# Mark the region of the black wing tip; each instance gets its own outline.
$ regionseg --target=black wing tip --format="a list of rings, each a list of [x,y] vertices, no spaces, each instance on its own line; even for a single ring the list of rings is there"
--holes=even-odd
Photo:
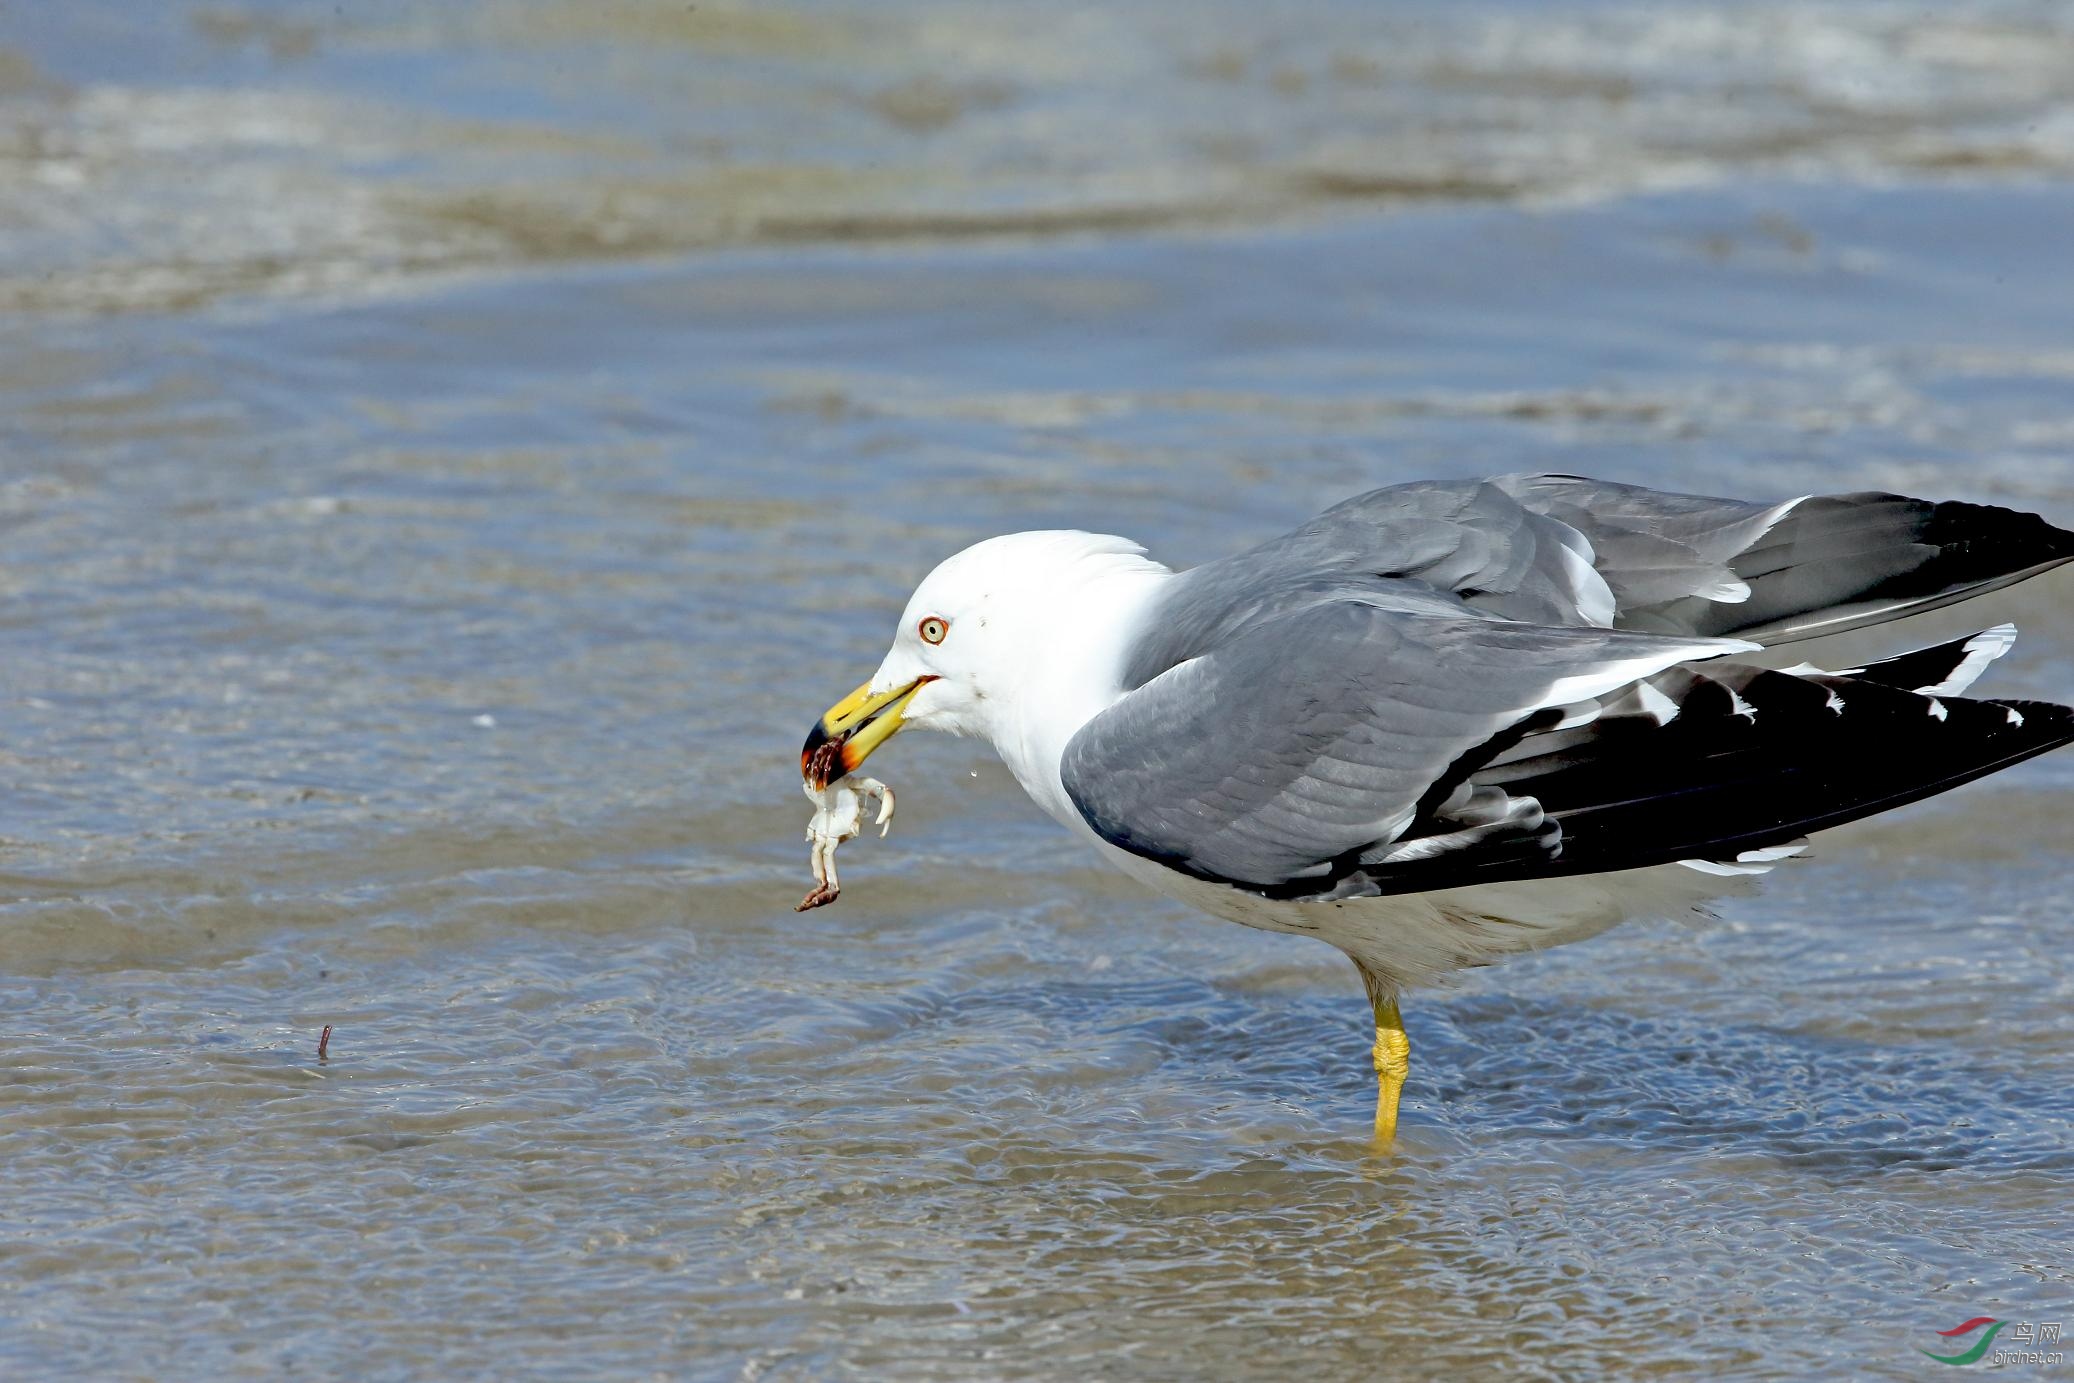
[[[2074,706],[2051,702],[2016,699],[1993,699],[1970,703],[2002,709],[2008,726],[2026,732],[2025,738],[2040,741],[2033,753],[2041,753],[2074,742]],[[1965,698],[1941,698],[1948,702]]]
[[[1439,857],[1402,866],[1358,870],[1366,891],[1387,894],[1526,879],[1615,872],[1689,860],[1725,860],[1929,798],[2074,742],[2074,706],[2020,699],[1973,700],[1832,675],[1805,676],[1737,666],[1697,673],[1676,690],[1680,713],[1665,726],[1646,725],[1633,716],[1607,726],[1606,753],[1536,773],[1527,759],[1505,790],[1534,797],[1563,830],[1560,852],[1531,858],[1518,851],[1472,858]]]
[[[1959,501],[1933,503],[1918,540],[1938,552],[1919,574],[1947,586],[1990,581],[2020,573],[2038,571],[2074,560],[2074,532],[2058,528],[2037,514],[2002,507]]]
[[[1913,691],[1857,679],[1757,671],[1734,687],[1700,681],[1683,700],[1681,716],[1660,736],[1665,763],[1604,767],[1611,781],[1593,783],[1589,767],[1571,784],[1546,783],[1540,799],[1571,833],[1564,861],[1573,867],[1597,860],[1602,868],[1625,868],[1689,857],[1708,858],[1830,828],[1927,799],[2074,742],[2074,707],[2029,699],[1981,700]],[[1584,790],[1574,810],[1559,799],[1565,787]],[[1679,775],[1702,768],[1690,782]]]
[[[1964,501],[1933,501],[1884,492],[1815,496],[1800,502],[1756,543],[1728,564],[1752,587],[1753,598],[1744,605],[1711,607],[1697,623],[1703,632],[1746,635],[1768,644],[1834,633],[1933,610],[2027,580],[2074,560],[2074,534],[2033,513]]]

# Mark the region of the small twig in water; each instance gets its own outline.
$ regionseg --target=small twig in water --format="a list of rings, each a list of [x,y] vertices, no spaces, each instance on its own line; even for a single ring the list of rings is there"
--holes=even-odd
[[[317,1057],[320,1063],[328,1062],[328,1045],[333,1029],[332,1025],[327,1024],[323,1028],[318,1046]]]

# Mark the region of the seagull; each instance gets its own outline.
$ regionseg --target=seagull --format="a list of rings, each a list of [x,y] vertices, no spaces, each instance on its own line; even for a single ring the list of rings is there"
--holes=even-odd
[[[1629,917],[1691,912],[1805,849],[1808,834],[1917,801],[2074,741],[2074,708],[1962,695],[2016,637],[2009,624],[1855,668],[1781,667],[1773,649],[1918,614],[2014,584],[2074,559],[2074,534],[2009,509],[1868,492],[1760,503],[1661,492],[1567,474],[1394,485],[1355,496],[1251,550],[1176,572],[1127,539],[1077,531],[1022,532],[985,540],[943,561],[918,585],[879,670],[815,724],[801,754],[808,787],[826,789],[906,725],[987,740],[1032,800],[1131,875],[1219,919],[1329,942],[1354,961],[1374,1013],[1378,1144],[1392,1140],[1411,1056],[1398,996],[1455,970],[1592,936]]]

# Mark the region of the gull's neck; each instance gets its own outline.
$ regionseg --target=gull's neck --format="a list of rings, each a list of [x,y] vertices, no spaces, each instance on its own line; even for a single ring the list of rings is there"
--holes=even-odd
[[[1084,824],[1062,786],[1060,764],[1067,745],[1084,724],[1124,695],[1123,676],[1132,646],[1154,616],[1159,598],[1175,573],[1142,557],[1110,556],[1083,564],[1069,581],[1049,590],[1041,631],[1025,648],[1017,694],[997,711],[988,730],[998,754],[1027,793],[1053,817],[1073,827]]]

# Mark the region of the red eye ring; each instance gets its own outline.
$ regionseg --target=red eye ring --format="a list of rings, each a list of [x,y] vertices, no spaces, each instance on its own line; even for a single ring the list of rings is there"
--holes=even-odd
[[[918,633],[924,642],[933,645],[940,645],[949,633],[949,624],[947,620],[934,616],[922,618],[918,625]]]

